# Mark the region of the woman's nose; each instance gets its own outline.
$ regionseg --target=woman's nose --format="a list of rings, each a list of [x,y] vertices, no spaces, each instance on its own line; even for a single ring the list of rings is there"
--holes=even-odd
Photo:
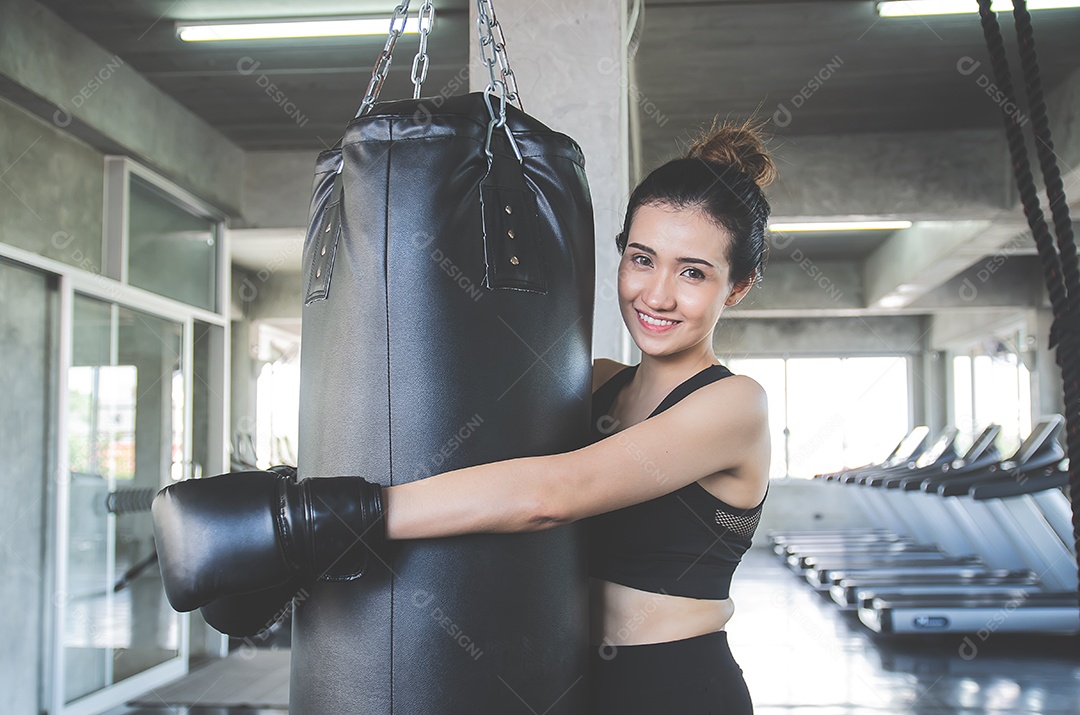
[[[643,292],[643,299],[646,305],[656,310],[669,310],[673,308],[675,303],[673,291],[667,276],[663,275],[657,270],[650,278]]]

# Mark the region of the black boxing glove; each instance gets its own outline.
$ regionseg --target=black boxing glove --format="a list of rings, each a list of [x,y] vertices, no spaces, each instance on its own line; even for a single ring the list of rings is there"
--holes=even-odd
[[[298,576],[281,585],[264,590],[218,598],[203,606],[200,611],[205,621],[217,631],[233,637],[253,637],[267,632],[290,611],[295,598],[305,599],[311,580]],[[266,474],[275,473],[296,480],[298,471],[293,466],[280,465],[270,467]]]
[[[268,631],[290,611],[294,599],[305,600],[312,581],[298,576],[278,586],[255,592],[220,597],[201,607],[200,611],[204,619],[211,627],[227,635],[237,637],[253,637]]]
[[[355,477],[314,478],[295,482],[295,472],[285,475],[272,470],[235,473],[171,484],[160,491],[151,504],[155,536],[166,597],[177,611],[192,611],[224,596],[233,596],[282,587],[296,578],[350,580],[363,575],[372,550],[380,547],[385,537],[380,485]]]

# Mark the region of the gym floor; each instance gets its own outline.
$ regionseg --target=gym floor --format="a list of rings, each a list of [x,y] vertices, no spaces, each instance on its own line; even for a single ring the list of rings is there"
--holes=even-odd
[[[728,628],[732,650],[743,669],[759,715],[959,715],[1006,714],[1075,715],[1080,709],[1080,640],[1069,637],[1017,637],[1005,634],[967,636],[976,647],[964,643],[965,635],[943,635],[915,638],[876,638],[854,618],[841,613],[826,597],[819,596],[797,579],[767,550],[752,550],[740,566],[732,586],[738,613]],[[283,710],[192,708],[120,708],[105,715],[287,715]]]

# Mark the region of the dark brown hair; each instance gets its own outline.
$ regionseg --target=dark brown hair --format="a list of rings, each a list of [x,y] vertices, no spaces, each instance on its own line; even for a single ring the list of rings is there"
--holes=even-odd
[[[766,149],[760,126],[751,119],[739,124],[714,122],[710,130],[693,143],[684,156],[673,160],[654,170],[636,187],[629,200],[622,232],[615,239],[620,255],[625,249],[631,224],[637,209],[644,204],[697,209],[731,236],[728,252],[731,283],[736,285],[747,280],[758,280],[763,270],[767,254],[766,229],[771,209],[762,190],[776,178],[775,164]]]

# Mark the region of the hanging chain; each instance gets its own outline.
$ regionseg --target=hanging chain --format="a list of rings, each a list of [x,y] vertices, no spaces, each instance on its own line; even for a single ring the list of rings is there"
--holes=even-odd
[[[495,55],[499,62],[502,79],[506,86],[507,96],[508,101],[517,103],[519,108],[524,111],[517,88],[516,77],[510,65],[501,26],[496,18],[493,9],[490,16],[491,22],[491,30],[494,41]],[[489,7],[491,0],[487,0]]]
[[[510,65],[501,26],[496,18],[492,0],[477,0],[478,19],[477,17],[481,59],[482,63],[487,67],[490,79],[488,91],[495,91],[502,101],[516,102],[519,108],[524,110],[518,91],[515,75]],[[496,63],[499,67],[500,79],[495,78]]]
[[[477,0],[477,26],[482,64],[488,69],[489,82],[484,94],[490,118],[484,151],[491,157],[490,143],[493,131],[498,128],[504,128],[519,162],[522,158],[515,140],[506,123],[506,103],[514,101],[523,112],[515,75],[510,65],[501,26],[496,18],[492,0]],[[365,115],[376,102],[391,66],[394,47],[405,29],[410,0],[403,0],[394,10],[386,42],[374,66],[369,84],[355,117]],[[414,87],[414,99],[420,99],[422,85],[428,73],[429,59],[427,52],[428,37],[434,25],[435,9],[432,0],[424,0],[419,12],[419,46],[412,65],[411,77]],[[498,98],[498,111],[492,103],[491,94]]]
[[[390,68],[392,61],[392,53],[397,40],[404,32],[410,0],[404,0],[395,9],[390,22],[389,36],[381,53],[374,66],[368,86],[360,106],[355,117],[359,117],[367,113],[377,100]]]
[[[490,166],[493,156],[491,148],[491,140],[495,129],[503,128],[519,163],[523,160],[516,141],[506,121],[506,107],[508,99],[512,101],[517,100],[520,109],[521,104],[516,92],[516,82],[507,60],[501,30],[495,17],[491,0],[477,0],[477,24],[481,61],[488,71],[489,83],[484,92],[484,98],[490,117],[487,129],[484,150]],[[499,106],[497,111],[492,103],[492,94],[498,99]],[[501,69],[497,78],[495,70],[497,64]],[[508,81],[513,83],[513,90],[509,89]]]
[[[419,11],[419,48],[412,65],[412,79],[414,86],[414,99],[419,99],[421,95],[421,87],[428,73],[429,59],[427,52],[428,37],[433,27],[435,19],[435,9],[433,3],[429,0],[425,0]]]

